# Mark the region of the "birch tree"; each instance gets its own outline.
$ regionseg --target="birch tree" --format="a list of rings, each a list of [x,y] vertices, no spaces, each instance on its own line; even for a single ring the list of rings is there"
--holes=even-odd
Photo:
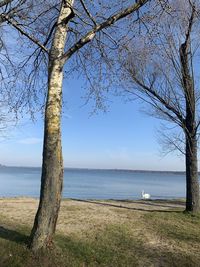
[[[108,52],[112,53],[118,45],[119,40],[124,38],[131,39],[130,29],[139,27],[139,21],[149,8],[153,8],[149,0],[129,1],[122,0],[118,2],[114,1],[85,1],[81,0],[43,1],[26,1],[27,6],[31,6],[31,10],[24,19],[20,19],[10,17],[4,14],[1,16],[11,27],[17,31],[22,39],[21,48],[26,47],[25,54],[23,60],[18,62],[18,76],[22,73],[26,83],[22,92],[22,100],[27,98],[27,91],[31,93],[32,90],[41,91],[36,85],[45,86],[45,80],[41,83],[40,79],[43,79],[45,72],[47,79],[46,101],[45,108],[43,156],[40,198],[39,205],[31,235],[30,248],[35,251],[51,246],[56,227],[57,220],[60,206],[63,181],[63,166],[61,136],[62,88],[64,73],[75,69],[85,74],[88,79],[91,86],[90,96],[94,94],[98,104],[100,105],[101,91],[94,87],[88,74],[88,67],[93,65],[100,70],[100,75],[99,82],[105,83],[105,78],[102,73],[108,75],[105,69],[110,66]],[[162,1],[153,1],[153,5],[156,5]],[[41,74],[42,69],[43,77]]]
[[[147,1],[142,0],[118,12],[99,23],[95,22],[93,18],[90,14],[83,1],[80,1],[80,3],[90,19],[94,24],[91,29],[66,51],[65,52],[68,25],[70,20],[76,16],[76,11],[74,11],[74,0],[70,1],[63,1],[61,4],[59,13],[55,28],[54,35],[49,53],[48,74],[48,91],[45,114],[45,128],[43,153],[42,180],[40,200],[39,208],[37,212],[34,225],[31,236],[32,239],[31,246],[33,250],[37,250],[43,247],[49,246],[52,242],[52,238],[55,231],[58,214],[60,206],[63,178],[63,167],[61,141],[60,116],[61,116],[63,71],[64,65],[69,61],[70,57],[85,46],[88,43],[92,41],[99,32],[111,26],[120,20],[141,8]]]

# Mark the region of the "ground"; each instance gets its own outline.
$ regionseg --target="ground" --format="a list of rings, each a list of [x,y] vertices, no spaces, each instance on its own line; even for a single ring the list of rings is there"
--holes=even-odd
[[[200,266],[200,215],[192,216],[194,215],[184,213],[184,203],[180,201],[99,201],[67,200],[63,200],[57,227],[55,242],[55,247],[46,253],[42,252],[38,255],[33,254],[27,249],[28,239],[33,222],[38,203],[38,199],[26,198],[17,198],[7,199],[2,198],[0,201],[0,267],[66,267],[103,266],[107,267],[152,266],[170,266],[168,267]]]

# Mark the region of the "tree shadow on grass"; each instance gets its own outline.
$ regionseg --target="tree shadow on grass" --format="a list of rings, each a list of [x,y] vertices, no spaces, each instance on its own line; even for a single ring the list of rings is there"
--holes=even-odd
[[[29,236],[26,235],[17,231],[6,228],[2,226],[0,226],[0,238],[14,242],[19,244],[28,245],[29,240]]]
[[[170,200],[172,201],[164,200],[135,200],[137,201],[132,200],[128,201],[130,200],[114,200],[113,198],[113,201],[126,203],[129,204],[133,203],[134,204],[141,204],[145,205],[162,207],[174,208],[178,208],[185,207],[185,202],[176,200]]]
[[[88,203],[104,206],[115,207],[115,208],[131,210],[147,212],[160,212],[164,213],[169,212],[167,213],[175,212],[175,213],[179,212],[183,212],[183,210],[177,209],[180,207],[174,207],[170,206],[167,208],[172,208],[170,209],[165,209],[167,210],[159,209],[151,209],[145,208],[145,205],[154,206],[154,204],[148,203],[148,204],[141,202],[134,202],[140,204],[140,205],[144,205],[144,208],[140,208],[130,207],[114,204],[102,202],[95,201],[89,200],[75,199],[71,198],[71,200],[76,201]],[[160,207],[164,207],[166,208],[168,207],[166,206],[161,206],[160,204]]]

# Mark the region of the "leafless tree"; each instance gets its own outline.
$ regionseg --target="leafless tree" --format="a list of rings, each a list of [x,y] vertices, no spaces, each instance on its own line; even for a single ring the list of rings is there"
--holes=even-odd
[[[88,20],[84,23],[89,23],[90,27],[83,35],[83,29],[78,26],[75,30],[77,32],[82,32],[77,35],[81,37],[77,40],[65,51],[66,44],[69,40],[68,29],[70,29],[69,22],[74,23],[74,18],[80,19],[76,10],[75,1],[71,0],[72,1],[63,1],[61,4],[58,17],[55,28],[54,35],[49,53],[48,64],[48,91],[45,115],[45,131],[43,156],[42,179],[42,183],[40,201],[39,207],[32,232],[32,240],[31,247],[36,250],[50,245],[55,230],[60,204],[63,179],[63,167],[61,145],[61,137],[60,122],[62,94],[63,69],[65,65],[74,54],[79,52],[87,44],[95,40],[96,36],[105,29],[111,26],[123,18],[140,9],[147,1],[140,1],[125,8],[124,7],[108,17],[108,18],[103,17],[103,19],[94,19],[83,0],[78,4],[81,5],[88,17]]]
[[[102,108],[103,89],[106,91],[109,86],[109,69],[113,66],[112,58],[115,57],[115,52],[121,39],[131,40],[133,37],[133,27],[135,27],[135,34],[137,34],[144,23],[143,19],[148,11],[148,10],[165,1],[151,1],[147,0],[129,1],[121,0],[117,2],[113,0],[109,1],[105,0],[98,1],[80,0],[67,0],[37,1],[26,0],[22,10],[17,13],[19,17],[13,17],[3,13],[0,16],[13,30],[8,31],[16,30],[15,40],[19,43],[13,48],[17,55],[15,59],[16,66],[15,86],[9,86],[8,91],[17,109],[27,106],[31,109],[32,101],[40,101],[37,94],[41,92],[46,100],[45,109],[44,142],[40,201],[31,235],[31,248],[36,251],[39,249],[49,247],[52,243],[52,239],[55,231],[60,205],[63,180],[63,166],[61,142],[61,129],[60,125],[62,108],[62,87],[64,72],[67,78],[72,71],[76,70],[85,75],[90,86],[88,97],[94,97],[98,108]],[[45,85],[47,90],[41,91],[41,87],[45,89]],[[100,84],[102,90],[99,90]]]
[[[197,157],[197,143],[199,135],[198,131],[200,123],[199,114],[199,83],[198,68],[199,46],[199,39],[198,35],[199,29],[199,5],[198,1],[183,0],[185,1],[168,1],[168,9],[159,21],[155,22],[154,27],[147,33],[145,28],[134,44],[130,43],[121,49],[119,59],[123,80],[123,87],[128,95],[133,95],[138,97],[151,106],[154,116],[177,126],[182,131],[171,138],[165,135],[168,144],[170,144],[170,149],[178,149],[182,151],[183,143],[185,144],[184,150],[186,169],[186,211],[195,213],[199,211],[199,187]],[[183,133],[185,140],[180,140],[181,132]]]

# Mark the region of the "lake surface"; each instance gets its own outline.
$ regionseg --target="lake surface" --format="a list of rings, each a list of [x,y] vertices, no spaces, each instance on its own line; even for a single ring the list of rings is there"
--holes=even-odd
[[[63,197],[68,198],[91,199],[140,199],[142,190],[151,194],[152,198],[180,198],[185,197],[185,173],[157,172],[140,172],[121,170],[99,170],[77,169],[65,169],[64,178],[64,182]],[[37,197],[39,196],[40,188],[40,182],[41,168],[10,167],[0,167],[0,197],[28,196]]]

